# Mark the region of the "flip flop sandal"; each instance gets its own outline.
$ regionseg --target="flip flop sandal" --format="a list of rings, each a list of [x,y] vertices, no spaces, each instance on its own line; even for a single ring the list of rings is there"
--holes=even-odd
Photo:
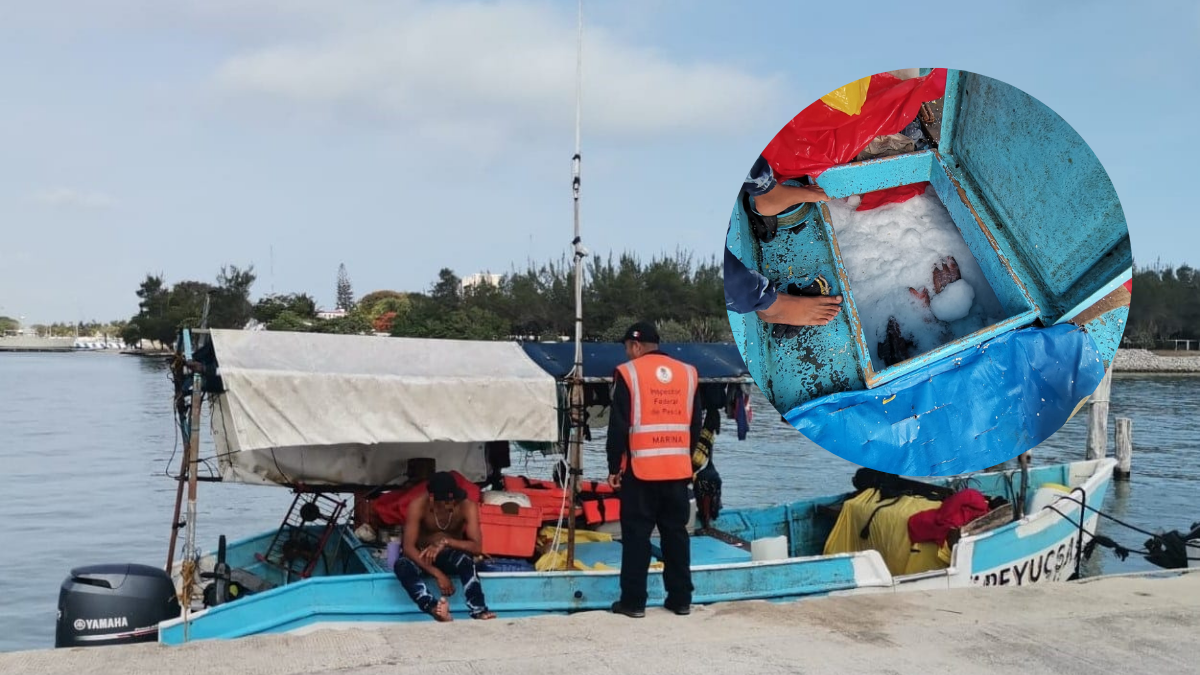
[[[793,282],[787,288],[785,292],[789,295],[798,296],[827,296],[831,294],[831,286],[822,274],[818,274],[810,283],[802,287]],[[796,326],[785,324],[773,324],[771,336],[777,340],[791,339],[799,336],[805,328],[810,328],[810,326]]]

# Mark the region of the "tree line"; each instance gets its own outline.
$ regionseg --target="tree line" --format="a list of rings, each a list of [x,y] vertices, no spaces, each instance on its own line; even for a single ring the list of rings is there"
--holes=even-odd
[[[138,288],[139,312],[128,321],[57,323],[30,327],[42,335],[111,335],[132,346],[143,339],[172,344],[179,328],[199,326],[206,296],[210,301],[209,326],[217,328],[243,328],[257,324],[272,330],[472,339],[529,339],[556,340],[574,336],[574,269],[566,259],[503,274],[497,283],[466,284],[450,268],[443,268],[425,292],[373,291],[356,300],[344,266],[339,267],[336,290],[338,313],[321,319],[316,301],[306,293],[269,294],[252,302],[250,293],[256,278],[253,268],[223,267],[213,283],[188,280],[169,285],[163,275],[148,275]],[[689,254],[681,252],[643,262],[631,253],[605,259],[595,256],[586,262],[583,301],[585,340],[614,340],[635,320],[655,320],[664,340],[674,342],[732,341],[724,308],[722,272],[714,260],[695,264]],[[1158,265],[1133,269],[1134,296],[1122,345],[1149,349],[1169,347],[1173,339],[1200,339],[1200,271],[1185,264],[1177,267]],[[19,321],[0,315],[0,332],[18,329]]]
[[[380,334],[409,337],[489,340],[510,339],[557,340],[574,336],[574,268],[565,257],[557,262],[535,265],[477,283],[465,283],[451,268],[443,268],[428,288],[421,292],[378,290],[356,299],[344,266],[339,267],[336,290],[337,306],[335,312],[321,313],[313,297],[305,293],[268,294],[252,302],[251,290],[256,277],[253,268],[223,267],[213,283],[188,280],[169,285],[162,275],[147,275],[136,291],[140,310],[121,329],[121,338],[129,345],[144,339],[170,345],[181,327],[199,327],[206,297],[209,303],[208,326],[212,328],[244,328],[258,326],[270,330],[356,334]],[[633,321],[654,320],[666,342],[733,341],[724,307],[721,269],[714,260],[695,263],[689,253],[679,252],[644,262],[630,253],[604,259],[594,255],[584,266],[584,340],[616,340]]]
[[[1157,265],[1146,267],[1135,267],[1133,275],[1133,296],[1123,342],[1127,346],[1151,349],[1166,347],[1172,339],[1200,339],[1200,272],[1185,264],[1176,267]]]

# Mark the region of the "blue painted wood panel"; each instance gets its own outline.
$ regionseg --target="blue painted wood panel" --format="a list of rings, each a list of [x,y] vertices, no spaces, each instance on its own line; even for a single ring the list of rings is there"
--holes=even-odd
[[[967,174],[998,222],[994,235],[1032,291],[1048,323],[1095,291],[1098,287],[1130,266],[1132,259],[1125,216],[1111,180],[1090,147],[1068,123],[1041,102],[1007,83],[964,71],[949,72],[941,150],[951,165]]]

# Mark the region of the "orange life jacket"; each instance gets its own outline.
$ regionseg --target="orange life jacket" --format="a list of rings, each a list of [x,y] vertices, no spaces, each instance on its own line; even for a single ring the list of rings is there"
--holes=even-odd
[[[647,354],[618,366],[617,371],[629,389],[631,398],[629,441],[629,460],[634,475],[640,479],[650,481],[678,480],[692,477],[690,426],[693,414],[694,398],[699,384],[695,367],[661,354]]]

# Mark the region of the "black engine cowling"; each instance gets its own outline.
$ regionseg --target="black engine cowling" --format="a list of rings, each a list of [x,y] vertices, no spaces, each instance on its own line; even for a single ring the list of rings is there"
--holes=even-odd
[[[158,622],[178,617],[181,612],[172,579],[163,569],[139,564],[101,564],[72,569],[60,590],[56,630],[55,647],[83,647],[156,641]]]

